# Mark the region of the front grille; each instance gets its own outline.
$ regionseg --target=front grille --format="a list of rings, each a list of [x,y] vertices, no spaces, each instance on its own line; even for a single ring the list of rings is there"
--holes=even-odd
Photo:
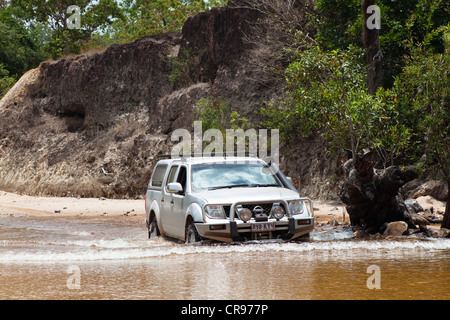
[[[263,208],[263,213],[268,216],[270,215],[273,204],[274,203],[264,203],[262,204],[243,204],[241,207],[250,209],[253,213],[253,217],[255,216],[254,209],[254,208],[258,206],[262,208]]]
[[[253,210],[256,206],[260,206],[263,210],[263,213],[269,217],[272,209],[273,203],[258,203],[256,204],[241,204],[243,208],[247,208],[252,211],[253,215],[251,216],[255,217],[255,214]],[[229,205],[225,206],[223,206],[225,213],[227,217],[230,217],[230,212],[231,206]],[[235,215],[235,219],[239,219],[239,218],[236,212]],[[285,210],[286,212],[286,209],[282,203],[281,205]]]

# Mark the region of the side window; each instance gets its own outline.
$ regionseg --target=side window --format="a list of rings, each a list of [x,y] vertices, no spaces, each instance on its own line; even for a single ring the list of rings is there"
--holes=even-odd
[[[164,177],[167,169],[167,165],[165,164],[161,165],[159,165],[155,168],[151,178],[150,185],[152,187],[162,187]]]
[[[177,165],[170,167],[169,175],[166,182],[166,187],[168,183],[172,182],[176,182],[175,179],[175,175],[177,171],[178,167],[178,165]]]
[[[183,194],[184,194],[186,189],[186,185],[187,171],[185,166],[181,166],[178,174],[177,181],[175,182],[179,182],[183,188]]]

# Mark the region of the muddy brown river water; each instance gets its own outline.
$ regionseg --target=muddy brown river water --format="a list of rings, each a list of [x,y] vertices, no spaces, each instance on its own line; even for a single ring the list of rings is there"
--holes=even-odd
[[[0,299],[196,299],[241,300],[344,299],[450,299],[450,239],[432,239],[402,238],[378,240],[350,240],[351,230],[331,229],[313,233],[309,242],[255,242],[243,244],[226,244],[208,243],[189,245],[160,238],[148,240],[142,216],[127,217],[0,217]]]

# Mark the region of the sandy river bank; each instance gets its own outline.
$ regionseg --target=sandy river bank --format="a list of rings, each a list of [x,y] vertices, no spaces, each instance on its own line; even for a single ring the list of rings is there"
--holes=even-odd
[[[96,198],[48,197],[22,195],[3,191],[0,191],[0,216],[19,217],[92,217],[101,216],[116,217],[120,216],[141,217],[145,220],[145,200],[141,199],[118,199]],[[340,223],[344,221],[350,221],[343,205],[337,201],[313,200],[314,208],[314,216],[317,224],[326,224],[334,220]]]
[[[22,195],[3,191],[0,191],[0,216],[53,216],[57,217],[88,216],[145,216],[145,201],[142,199],[123,199],[89,198],[53,197],[46,197]],[[335,220],[340,223],[345,221],[348,222],[349,218],[344,206],[338,201],[313,199],[314,211],[314,215],[316,222],[322,224],[331,222]],[[445,210],[445,202],[438,201],[428,195],[417,199],[419,203],[425,210],[433,207],[434,211],[443,213]]]

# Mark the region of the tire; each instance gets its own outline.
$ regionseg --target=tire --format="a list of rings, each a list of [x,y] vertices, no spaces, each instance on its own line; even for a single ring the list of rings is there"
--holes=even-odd
[[[300,236],[294,239],[293,239],[289,241],[296,242],[306,242],[310,240],[310,233],[306,233],[306,234]]]
[[[151,239],[161,236],[161,235],[157,222],[156,216],[153,216],[148,228],[148,238]]]
[[[201,241],[201,238],[197,231],[197,230],[194,223],[192,223],[187,226],[185,236],[185,242],[186,244],[190,244],[195,243]]]

